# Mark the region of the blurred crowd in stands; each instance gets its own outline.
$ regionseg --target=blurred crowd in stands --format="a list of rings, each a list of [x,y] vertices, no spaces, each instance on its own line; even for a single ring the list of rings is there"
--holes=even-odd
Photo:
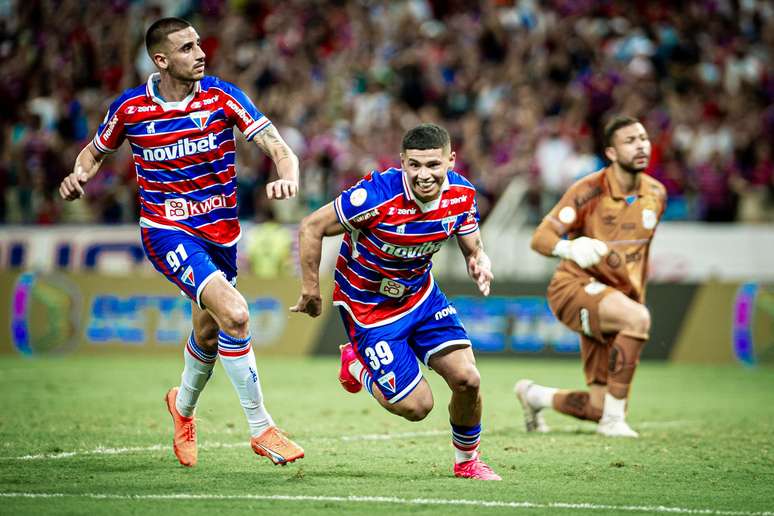
[[[135,174],[127,144],[109,159],[87,190],[87,202],[65,204],[58,199],[57,185],[70,170],[78,152],[91,139],[110,102],[124,89],[144,82],[153,69],[142,43],[145,29],[160,16],[183,16],[196,26],[207,54],[208,72],[237,84],[249,93],[260,110],[269,116],[301,159],[302,194],[296,202],[268,204],[263,187],[272,174],[269,160],[253,145],[242,144],[238,159],[241,218],[295,221],[371,170],[397,166],[402,132],[421,121],[437,121],[449,128],[458,157],[457,168],[480,188],[480,208],[484,216],[515,177],[527,184],[530,220],[538,221],[573,180],[602,166],[601,126],[615,112],[642,118],[650,134],[654,148],[649,172],[666,184],[669,193],[668,220],[772,221],[774,190],[774,3],[764,0],[615,1],[573,0],[480,1],[399,0],[216,0],[160,1],[10,0],[0,5],[0,223],[131,222],[137,219]]]

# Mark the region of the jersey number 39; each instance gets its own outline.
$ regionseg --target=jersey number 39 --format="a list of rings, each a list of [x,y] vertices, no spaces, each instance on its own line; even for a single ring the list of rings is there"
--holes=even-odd
[[[385,341],[379,341],[372,347],[366,348],[364,352],[369,362],[371,369],[375,370],[384,365],[390,364],[394,358],[393,354],[387,342]]]

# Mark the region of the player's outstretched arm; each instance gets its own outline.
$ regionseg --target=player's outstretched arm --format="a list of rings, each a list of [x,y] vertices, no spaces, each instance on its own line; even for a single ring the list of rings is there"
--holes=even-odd
[[[306,313],[312,317],[318,317],[321,312],[321,298],[319,284],[319,269],[321,258],[323,236],[331,236],[342,234],[344,230],[336,215],[333,203],[329,203],[303,219],[299,228],[299,248],[302,277],[302,288],[300,297],[295,306],[291,307],[289,311]]]
[[[88,181],[96,175],[106,155],[97,150],[93,143],[89,143],[77,156],[73,170],[61,183],[59,189],[60,196],[65,200],[72,201],[83,197],[85,193],[83,188]]]
[[[467,262],[468,273],[475,282],[482,295],[488,296],[490,292],[490,286],[491,282],[494,278],[491,268],[491,261],[488,256],[484,251],[482,238],[479,230],[469,234],[457,236],[458,244]]]
[[[280,135],[275,126],[271,125],[254,137],[254,141],[263,152],[271,158],[277,169],[279,179],[266,185],[266,192],[269,199],[285,199],[295,197],[298,191],[299,169],[299,161],[297,157]]]

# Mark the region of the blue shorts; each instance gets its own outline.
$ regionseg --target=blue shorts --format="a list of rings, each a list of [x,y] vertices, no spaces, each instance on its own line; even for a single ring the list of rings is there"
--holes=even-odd
[[[141,227],[142,244],[146,255],[155,268],[202,308],[200,297],[204,287],[216,274],[222,274],[231,284],[235,284],[237,275],[236,246],[226,247],[219,246],[181,231],[153,228]]]
[[[339,309],[348,336],[356,352],[371,373],[375,383],[389,403],[395,403],[409,395],[418,384],[422,377],[419,365],[420,359],[426,366],[432,356],[450,347],[466,347],[471,345],[468,335],[454,308],[436,284],[432,292],[419,307],[394,322],[381,326],[366,328],[358,325],[343,307]]]

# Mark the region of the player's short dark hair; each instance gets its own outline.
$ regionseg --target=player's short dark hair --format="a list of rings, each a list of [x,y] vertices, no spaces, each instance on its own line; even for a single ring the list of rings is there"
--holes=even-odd
[[[618,115],[609,120],[604,129],[604,143],[605,147],[609,147],[613,146],[613,139],[615,132],[622,128],[635,124],[642,123],[637,119],[633,117]]]
[[[169,34],[185,29],[192,26],[189,22],[181,18],[173,17],[158,19],[149,27],[146,33],[145,40],[146,50],[152,59],[154,52],[162,42],[164,42]]]
[[[443,149],[450,148],[450,137],[448,132],[442,127],[438,125],[430,123],[423,123],[407,131],[403,138],[401,150],[404,152],[408,149],[423,150],[440,148]]]

